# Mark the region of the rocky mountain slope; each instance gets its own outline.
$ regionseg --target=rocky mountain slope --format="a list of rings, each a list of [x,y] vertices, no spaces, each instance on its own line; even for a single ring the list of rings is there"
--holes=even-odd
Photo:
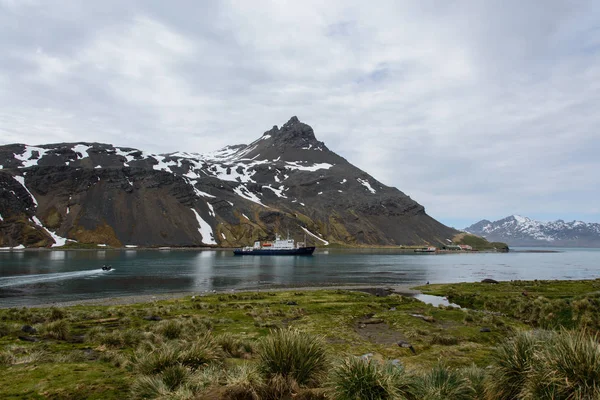
[[[137,149],[98,143],[64,143],[33,146],[18,144],[0,146],[0,247],[46,247],[65,244],[66,240],[114,246],[235,246],[251,244],[255,239],[271,239],[276,231],[302,240],[305,235],[317,245],[335,244],[352,245],[387,245],[441,243],[457,233],[429,217],[422,206],[395,188],[387,187],[330,150],[315,138],[312,128],[293,117],[281,128],[275,126],[249,145],[229,146],[219,151],[207,154],[181,152],[169,154],[149,154]]]
[[[464,229],[467,232],[484,237],[490,241],[502,241],[511,246],[545,246],[568,247],[600,247],[600,224],[577,221],[567,222],[560,220],[546,223],[533,220],[529,218],[516,215],[513,215],[494,222],[483,220]]]

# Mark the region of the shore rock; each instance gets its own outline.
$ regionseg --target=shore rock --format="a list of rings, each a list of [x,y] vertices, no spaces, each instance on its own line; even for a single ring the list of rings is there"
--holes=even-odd
[[[484,279],[480,282],[483,283],[494,284],[498,284],[499,282],[495,280],[490,278],[485,278],[487,279]]]
[[[37,329],[29,325],[23,325],[21,329],[22,332],[30,334],[35,334],[37,333]]]

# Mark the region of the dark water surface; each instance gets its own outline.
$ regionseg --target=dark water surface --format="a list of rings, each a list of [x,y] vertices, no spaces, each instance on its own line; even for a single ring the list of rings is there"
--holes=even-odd
[[[317,251],[312,257],[290,256],[233,256],[231,251],[130,250],[73,251],[34,251],[0,252],[0,306],[17,306],[130,295],[238,289],[251,289],[284,286],[317,286],[331,284],[413,284],[476,281],[489,277],[499,280],[532,279],[583,279],[600,277],[600,249],[562,249],[557,253],[530,253],[526,252],[441,254],[410,254],[384,250],[335,250]],[[111,264],[114,270],[108,272],[100,270],[103,264]]]

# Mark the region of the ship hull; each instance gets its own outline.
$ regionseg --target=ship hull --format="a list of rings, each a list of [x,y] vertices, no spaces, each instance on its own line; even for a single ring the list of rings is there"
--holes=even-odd
[[[238,249],[234,250],[234,255],[304,255],[308,256],[313,254],[315,247],[301,247],[303,248],[291,249],[256,249],[248,250]]]

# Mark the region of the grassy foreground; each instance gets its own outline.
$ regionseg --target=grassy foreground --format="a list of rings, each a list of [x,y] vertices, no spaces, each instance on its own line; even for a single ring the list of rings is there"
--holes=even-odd
[[[600,354],[595,336],[599,318],[597,293],[600,281],[541,282],[429,285],[420,289],[447,297],[470,310],[430,306],[411,298],[395,295],[377,297],[365,293],[335,290],[219,294],[132,305],[0,310],[0,398],[103,399],[141,398],[214,399],[272,399],[284,398],[313,399],[427,399],[599,398]],[[561,358],[546,349],[550,342]]]

